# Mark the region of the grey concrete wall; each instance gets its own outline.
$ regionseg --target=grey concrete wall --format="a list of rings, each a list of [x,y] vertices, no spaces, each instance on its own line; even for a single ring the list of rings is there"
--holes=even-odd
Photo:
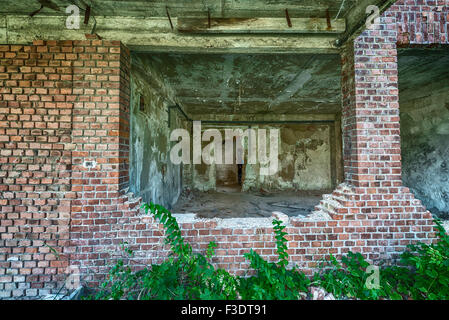
[[[242,191],[262,189],[268,190],[327,190],[332,188],[334,184],[332,173],[333,166],[331,153],[333,149],[332,144],[336,144],[334,136],[331,132],[334,128],[329,124],[285,124],[268,126],[266,125],[252,126],[253,129],[267,129],[267,137],[271,128],[279,128],[279,154],[278,158],[279,170],[276,174],[267,176],[260,175],[259,166],[247,164],[247,144],[245,139],[244,144],[245,164],[243,170],[243,182]],[[204,191],[216,189],[217,165],[194,165],[192,173],[188,173],[193,179],[192,188]],[[237,127],[244,130],[248,127]],[[228,128],[236,129],[236,126]]]
[[[403,179],[404,185],[408,186],[432,213],[445,217],[449,211],[449,85],[445,82],[435,82],[416,90],[407,90],[400,95],[401,129],[403,172]]]
[[[144,201],[152,201],[170,208],[177,200],[180,194],[182,186],[181,166],[171,164],[169,157],[169,153],[171,146],[170,139],[170,130],[168,126],[168,107],[176,102],[173,92],[168,84],[161,79],[151,61],[142,56],[134,54],[132,57],[131,78],[130,153],[130,190],[136,194],[142,196]],[[179,128],[185,125],[175,112],[171,112],[171,125],[175,128]],[[144,100],[144,110],[140,110],[140,95]]]

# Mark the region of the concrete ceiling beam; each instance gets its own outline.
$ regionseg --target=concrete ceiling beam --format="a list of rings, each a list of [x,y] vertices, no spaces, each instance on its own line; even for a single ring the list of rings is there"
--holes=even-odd
[[[333,19],[339,12],[339,18],[344,18],[347,11],[357,0],[279,0],[274,1],[258,0],[174,0],[97,0],[93,1],[77,0],[44,0],[52,7],[44,6],[37,15],[58,15],[58,11],[63,13],[66,7],[75,3],[83,9],[90,3],[93,14],[97,16],[123,16],[146,17],[166,17],[166,6],[173,17],[207,17],[208,10],[213,18],[234,18],[285,17],[285,9],[288,9],[291,18],[325,18],[327,10]],[[6,14],[27,15],[41,7],[41,3],[37,0],[16,0],[12,1],[3,1],[1,11]],[[54,6],[60,10],[50,9]],[[343,1],[345,6],[341,11]]]
[[[323,113],[323,114],[282,114],[223,114],[219,113],[215,114],[207,113],[209,114],[195,114],[191,117],[196,120],[209,121],[271,121],[332,121],[336,119],[336,115]]]
[[[229,35],[217,37],[183,34],[176,32],[177,18],[172,19],[174,30],[171,29],[170,23],[167,18],[110,17],[99,17],[91,18],[88,25],[84,25],[81,20],[79,30],[65,28],[67,16],[37,16],[33,17],[12,15],[4,17],[6,23],[4,28],[0,27],[0,38],[2,33],[4,38],[3,43],[16,44],[26,44],[38,39],[53,40],[85,40],[85,34],[91,33],[96,20],[95,32],[106,40],[120,40],[132,50],[143,52],[147,51],[196,52],[231,53],[337,53],[339,49],[334,45],[338,34],[326,34],[274,35],[243,34]],[[0,23],[3,21],[0,15]]]
[[[179,32],[194,33],[228,34],[231,33],[297,33],[301,34],[328,33],[343,33],[346,28],[344,19],[338,19],[333,21],[322,18],[290,18],[291,28],[289,26],[286,18],[210,18],[180,18],[177,19],[177,28]]]

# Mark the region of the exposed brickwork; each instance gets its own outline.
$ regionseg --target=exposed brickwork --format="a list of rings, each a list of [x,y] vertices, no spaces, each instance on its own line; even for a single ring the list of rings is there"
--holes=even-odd
[[[118,198],[120,189],[126,187],[128,181],[129,83],[129,51],[118,42],[90,41],[37,41],[31,46],[6,45],[0,47],[1,64],[0,69],[1,94],[0,108],[0,144],[1,148],[0,169],[1,210],[0,239],[0,290],[3,297],[41,295],[51,291],[66,278],[69,254],[77,248],[70,245],[69,224],[73,239],[79,226],[78,214],[83,213],[88,215],[83,223],[89,223],[97,213],[100,205],[105,210],[117,210],[117,205],[107,206],[111,199]],[[85,169],[82,164],[86,160],[95,160],[99,164],[93,169]],[[81,233],[79,237],[86,237],[90,233]],[[50,247],[61,255],[56,256]]]
[[[400,0],[390,7],[385,16],[395,19],[395,23],[397,28],[398,33],[397,38],[398,46],[403,47],[429,45],[433,45],[449,44],[449,0]]]
[[[0,145],[0,298],[41,295],[56,289],[67,276],[67,266],[78,266],[84,279],[94,285],[100,281],[119,252],[120,244],[126,241],[136,253],[136,266],[161,262],[167,254],[167,248],[163,248],[163,228],[139,211],[140,199],[124,193],[128,184],[129,122],[129,51],[118,42],[90,40],[85,41],[37,41],[31,46],[0,46]],[[290,219],[288,226],[290,259],[309,274],[320,259],[331,253],[338,256],[350,250],[362,252],[371,260],[393,258],[410,243],[417,240],[429,241],[433,236],[431,216],[401,182],[400,134],[397,77],[397,45],[448,44],[447,1],[399,1],[384,14],[377,29],[367,30],[352,42],[346,44],[342,53],[343,130],[345,182],[330,195],[326,195],[317,210],[329,213],[332,219],[320,221]],[[218,243],[216,262],[219,266],[240,274],[249,267],[242,254],[253,248],[268,258],[274,258],[275,241],[270,227],[227,227],[214,220],[180,223],[185,237],[198,250],[204,250],[210,240]],[[433,19],[439,22],[440,31],[429,33],[415,25],[426,11],[434,12]],[[84,168],[83,163],[92,160],[98,162],[94,168]],[[62,256],[58,259],[46,245],[53,247]]]
[[[0,147],[1,151],[0,164],[0,291],[2,297],[27,295],[31,296],[55,288],[56,283],[66,266],[66,262],[57,260],[55,255],[46,244],[61,253],[69,244],[70,201],[66,197],[70,188],[72,105],[74,98],[71,87],[72,77],[71,65],[74,58],[72,42],[57,43],[53,42],[39,42],[32,46],[20,46],[12,45],[0,46]]]
[[[342,94],[343,104],[342,117],[344,152],[345,181],[353,187],[354,200],[361,201],[352,208],[341,196],[340,187],[331,195],[325,197],[318,209],[323,209],[333,215],[341,213],[357,213],[359,207],[365,213],[385,213],[399,211],[398,205],[407,207],[407,212],[424,212],[423,206],[410,193],[408,189],[402,186],[401,175],[401,163],[397,53],[397,46],[436,45],[448,45],[449,18],[449,1],[400,0],[392,6],[382,15],[380,23],[365,31],[353,41],[346,44],[342,51]]]

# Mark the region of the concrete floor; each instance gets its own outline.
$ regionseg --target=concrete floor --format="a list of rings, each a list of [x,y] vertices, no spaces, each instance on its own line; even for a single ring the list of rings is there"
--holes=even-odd
[[[289,216],[308,216],[314,208],[320,202],[323,193],[328,193],[331,191],[295,191],[267,192],[263,190],[255,192],[240,192],[239,186],[227,186],[218,188],[217,191],[210,192],[188,191],[184,191],[180,198],[171,211],[174,213],[194,213],[200,218],[228,218],[251,217],[271,217],[274,211],[283,213]]]

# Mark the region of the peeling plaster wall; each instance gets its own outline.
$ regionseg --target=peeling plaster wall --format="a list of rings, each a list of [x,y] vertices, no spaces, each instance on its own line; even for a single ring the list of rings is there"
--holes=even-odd
[[[330,125],[317,125],[289,124],[278,126],[259,126],[263,129],[278,128],[280,133],[279,151],[278,160],[279,169],[277,173],[273,175],[265,176],[259,174],[259,165],[251,166],[247,165],[245,182],[243,188],[245,190],[254,188],[258,189],[262,188],[268,190],[324,190],[332,188],[331,171],[331,156]]]
[[[169,158],[171,146],[174,142],[170,144],[170,129],[168,125],[168,106],[173,105],[175,100],[173,92],[169,86],[160,78],[149,60],[139,55],[133,55],[131,71],[131,112],[130,119],[131,125],[130,134],[130,191],[142,197],[144,201],[152,201],[170,208],[177,200],[180,194],[182,186],[181,166],[172,164]],[[171,128],[181,128],[185,126],[182,120],[177,116],[176,111],[171,111]],[[140,110],[140,95],[144,100],[144,110]]]
[[[449,89],[449,85],[436,84],[418,91],[426,96],[416,97],[404,95],[401,101],[401,125],[403,169],[403,181],[433,214],[449,213]]]
[[[286,124],[284,125],[266,125],[252,126],[253,129],[267,129],[267,140],[269,135],[269,129],[279,129],[279,150],[278,161],[279,169],[276,174],[268,176],[260,175],[260,164],[253,165],[247,164],[248,146],[245,138],[243,144],[245,160],[243,167],[242,178],[243,182],[242,191],[265,189],[266,190],[324,190],[331,189],[333,185],[331,170],[332,163],[331,159],[332,143],[331,135],[332,125],[326,124]],[[215,165],[203,165],[193,165],[193,174],[192,185],[194,189],[205,191],[216,190],[217,170]],[[240,128],[245,131],[248,127],[237,127],[233,126],[232,129]],[[223,138],[225,130],[221,130]],[[203,147],[208,144],[203,142]],[[203,130],[208,128],[203,126]]]

